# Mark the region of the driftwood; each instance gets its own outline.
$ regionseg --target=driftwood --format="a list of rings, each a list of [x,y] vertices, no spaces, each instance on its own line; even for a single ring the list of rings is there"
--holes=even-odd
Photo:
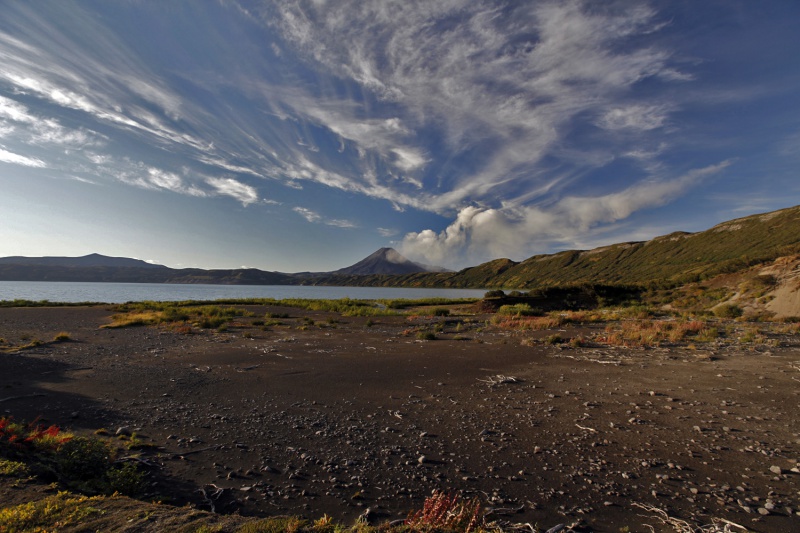
[[[209,506],[211,512],[216,514],[216,507],[214,503],[216,501],[224,494],[227,489],[219,487],[213,484],[210,484],[206,486],[211,487],[216,490],[209,494],[205,487],[198,490],[202,495],[204,500]]]
[[[155,467],[156,465],[148,460],[133,456],[126,456],[118,459],[113,462],[116,464],[127,462],[134,462],[150,467]]]
[[[677,533],[732,533],[734,529],[745,532],[749,531],[746,527],[722,518],[712,518],[712,524],[701,526],[695,526],[688,522],[671,516],[664,510],[654,506],[633,501],[632,505],[654,514],[665,525],[670,525]],[[648,525],[652,532],[656,530],[653,527]]]
[[[204,448],[193,450],[188,451],[183,453],[175,453],[171,456],[174,458],[183,458],[186,456],[199,453],[210,450],[216,449],[220,449],[220,445],[216,445],[210,446]]]
[[[489,384],[491,386],[495,386],[500,384],[517,383],[521,382],[522,380],[516,377],[512,376],[507,376],[500,374],[494,376],[490,376],[486,379],[478,379],[478,381]]]

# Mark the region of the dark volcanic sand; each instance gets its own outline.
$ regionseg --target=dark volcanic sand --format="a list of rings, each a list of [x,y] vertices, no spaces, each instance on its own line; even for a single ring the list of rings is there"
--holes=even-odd
[[[229,488],[214,503],[217,511],[256,515],[299,514],[313,519],[326,513],[346,523],[370,509],[369,518],[377,522],[402,518],[436,488],[476,496],[495,511],[492,518],[547,527],[581,520],[594,531],[643,530],[642,523],[658,524],[655,516],[633,505],[638,502],[663,508],[680,517],[709,524],[712,517],[722,517],[757,531],[800,531],[800,474],[790,471],[800,466],[800,383],[798,338],[786,338],[781,348],[669,349],[641,350],[522,345],[520,336],[487,328],[445,332],[440,340],[422,342],[401,332],[428,319],[380,316],[370,328],[366,318],[341,317],[299,309],[251,307],[260,317],[268,310],[291,313],[284,326],[242,327],[184,335],[150,327],[99,329],[113,312],[105,306],[82,308],[0,308],[0,336],[15,342],[23,335],[49,341],[58,331],[69,331],[73,340],[0,356],[0,411],[28,421],[38,416],[77,432],[126,427],[162,450],[146,454],[159,465],[156,490],[208,510],[199,489]],[[491,385],[482,381],[499,374],[516,377],[520,382]],[[302,316],[318,322],[304,331]],[[480,324],[487,316],[468,317]]]

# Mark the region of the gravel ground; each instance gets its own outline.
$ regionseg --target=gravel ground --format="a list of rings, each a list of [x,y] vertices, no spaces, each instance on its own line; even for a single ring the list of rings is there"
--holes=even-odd
[[[578,522],[592,531],[649,530],[641,524],[659,524],[656,515],[642,508],[652,506],[686,520],[709,524],[715,516],[763,532],[800,531],[800,343],[797,338],[783,338],[780,347],[626,349],[622,348],[570,348],[529,342],[486,325],[487,316],[473,315],[455,331],[456,318],[357,318],[293,309],[283,323],[262,329],[245,320],[223,332],[204,331],[188,335],[150,327],[100,329],[113,311],[102,306],[82,308],[0,308],[0,336],[13,343],[25,338],[47,341],[63,330],[73,339],[0,355],[0,411],[28,421],[38,416],[78,432],[133,432],[150,447],[142,452],[152,464],[153,491],[199,508],[250,515],[299,514],[313,519],[326,513],[344,522],[363,516],[374,522],[403,518],[435,489],[478,497],[496,519],[545,527]],[[407,331],[411,326],[446,322],[438,340],[419,341]],[[251,307],[258,316],[274,309]]]

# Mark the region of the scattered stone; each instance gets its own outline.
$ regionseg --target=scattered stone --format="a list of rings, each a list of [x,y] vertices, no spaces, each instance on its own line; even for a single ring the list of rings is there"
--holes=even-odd
[[[770,466],[769,471],[775,474],[780,475],[784,472],[783,471],[781,467],[774,465],[772,466]]]

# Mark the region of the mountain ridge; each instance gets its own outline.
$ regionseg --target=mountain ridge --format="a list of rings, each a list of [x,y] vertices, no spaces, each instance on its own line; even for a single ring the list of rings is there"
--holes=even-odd
[[[13,264],[17,265],[50,266],[72,268],[97,267],[136,268],[169,268],[162,265],[155,264],[137,259],[122,257],[107,256],[95,253],[82,256],[75,257],[61,256],[30,257],[24,256],[12,256],[0,258],[0,265],[6,265]]]
[[[310,285],[528,289],[579,284],[678,284],[694,282],[719,274],[735,272],[785,256],[800,253],[800,205],[789,208],[732,219],[700,232],[674,232],[645,241],[617,243],[588,250],[566,250],[551,254],[534,255],[520,262],[501,258],[455,272],[438,271],[407,259],[391,248],[382,248],[357,263],[332,272],[281,273],[250,269],[175,269],[134,259],[109,257],[93,254],[76,258],[38,258],[12,257],[0,258],[0,281],[92,281],[117,282]]]

